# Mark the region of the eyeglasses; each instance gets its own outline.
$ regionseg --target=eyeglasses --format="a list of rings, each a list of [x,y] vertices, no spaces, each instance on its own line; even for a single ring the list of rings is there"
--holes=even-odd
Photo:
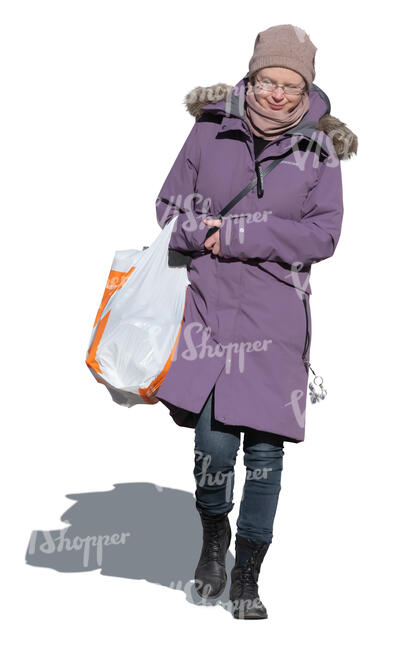
[[[255,82],[254,87],[261,89],[263,92],[272,93],[276,88],[281,87],[285,95],[301,95],[305,91],[306,87],[304,86],[301,88],[293,84],[276,84],[269,80],[263,80],[256,79]]]

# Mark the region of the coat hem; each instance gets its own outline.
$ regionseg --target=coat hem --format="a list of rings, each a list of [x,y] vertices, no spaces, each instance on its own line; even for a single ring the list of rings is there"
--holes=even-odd
[[[163,398],[157,398],[169,409],[169,413],[174,422],[181,427],[195,429],[202,410],[205,404],[205,401],[199,412],[193,412],[174,404]],[[253,430],[268,434],[266,436],[274,436],[285,442],[299,443],[304,441],[304,439],[298,439],[271,431],[257,429],[248,425],[241,425],[226,423],[222,422],[215,417],[215,413],[213,408],[213,419],[222,426],[222,429],[234,427],[245,432]],[[210,394],[208,393],[207,400]],[[216,387],[214,386],[212,390]]]

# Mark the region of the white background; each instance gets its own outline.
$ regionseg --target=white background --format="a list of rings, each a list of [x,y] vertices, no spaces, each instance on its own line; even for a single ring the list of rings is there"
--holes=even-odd
[[[396,313],[400,296],[400,115],[399,24],[389,2],[372,12],[368,5],[339,2],[329,10],[319,2],[268,2],[141,3],[113,1],[17,1],[1,3],[0,49],[1,67],[2,365],[2,583],[7,602],[1,633],[10,637],[5,647],[135,647],[144,641],[160,646],[168,641],[176,648],[261,644],[278,648],[399,647],[400,581],[400,320]],[[322,403],[308,406],[306,440],[298,445],[286,443],[282,484],[273,541],[263,565],[259,591],[270,617],[260,622],[235,621],[224,607],[196,607],[183,593],[152,581],[102,575],[100,568],[70,572],[30,565],[24,561],[32,532],[68,528],[61,518],[74,502],[65,495],[88,495],[115,490],[114,485],[143,483],[193,494],[193,430],[176,426],[162,404],[126,409],[115,404],[104,387],[97,384],[84,363],[87,345],[115,250],[148,246],[159,233],[154,201],[194,121],[183,105],[184,96],[197,85],[236,84],[247,71],[257,32],[283,22],[303,27],[317,47],[315,83],[329,95],[333,113],[359,136],[358,156],[342,163],[345,214],[341,238],[334,257],[313,268],[311,305],[313,322],[312,363],[323,374],[329,397]],[[231,525],[234,530],[245,470],[239,450]],[[169,515],[152,526],[153,533],[162,541],[169,526]],[[136,531],[136,518],[115,531]],[[180,543],[186,543],[184,519]]]

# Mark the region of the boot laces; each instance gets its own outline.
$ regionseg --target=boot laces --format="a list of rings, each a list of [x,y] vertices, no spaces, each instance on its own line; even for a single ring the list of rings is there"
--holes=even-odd
[[[259,602],[258,588],[257,577],[257,570],[255,565],[256,559],[256,555],[255,551],[250,557],[246,564],[242,568],[240,578],[242,597],[244,599],[251,599],[256,602]]]
[[[206,549],[207,560],[215,560],[219,559],[220,547],[220,536],[222,529],[223,522],[218,521],[214,520],[207,520],[205,523],[205,529],[207,533],[208,537],[208,541]]]

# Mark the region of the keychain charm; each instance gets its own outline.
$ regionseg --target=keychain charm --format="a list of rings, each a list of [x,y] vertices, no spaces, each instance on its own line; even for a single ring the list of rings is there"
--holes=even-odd
[[[309,362],[307,362],[308,367],[314,375],[313,381],[308,384],[309,390],[310,399],[313,404],[323,400],[327,396],[327,391],[324,387],[323,382],[323,378],[315,373],[311,366]]]
[[[315,376],[313,382],[309,382],[310,399],[313,404],[319,401],[324,399],[327,394],[327,392],[323,385],[323,380],[321,376]],[[318,386],[319,390],[315,387]]]

